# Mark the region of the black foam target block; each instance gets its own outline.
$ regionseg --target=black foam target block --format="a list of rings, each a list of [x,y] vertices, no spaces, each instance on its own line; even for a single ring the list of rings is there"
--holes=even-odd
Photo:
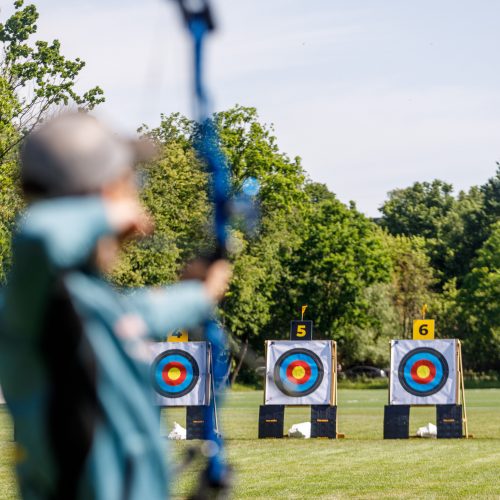
[[[457,405],[449,404],[447,405],[436,405],[437,434],[437,438],[463,438],[462,405]]]
[[[259,411],[259,423],[258,438],[283,438],[284,424],[284,417],[285,405],[261,405]]]
[[[186,406],[186,439],[190,440],[195,439],[203,439],[204,435],[205,417],[205,406]]]
[[[320,438],[320,437],[332,439],[336,439],[337,435],[337,424],[336,420],[337,414],[337,406],[323,405],[311,405],[311,438]]]
[[[384,439],[409,439],[409,427],[410,405],[386,405],[384,411]]]

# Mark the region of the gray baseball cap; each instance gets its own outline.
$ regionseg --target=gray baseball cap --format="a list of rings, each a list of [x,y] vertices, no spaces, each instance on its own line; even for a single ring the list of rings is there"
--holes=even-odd
[[[94,117],[86,113],[75,112],[62,114],[45,122],[26,137],[21,148],[21,181],[26,192],[46,196],[61,196],[87,194],[98,191],[102,187],[132,171],[132,167],[139,159],[140,149],[135,142],[125,140],[114,134]]]

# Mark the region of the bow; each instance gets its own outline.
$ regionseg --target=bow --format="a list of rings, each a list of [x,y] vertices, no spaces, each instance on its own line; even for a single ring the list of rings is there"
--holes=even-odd
[[[176,0],[181,9],[184,20],[193,44],[194,105],[198,124],[195,139],[195,147],[199,157],[206,165],[211,178],[211,194],[214,206],[214,223],[216,250],[212,259],[225,258],[228,253],[229,222],[231,209],[231,181],[226,160],[219,146],[219,139],[216,127],[210,115],[210,106],[203,79],[203,52],[206,36],[215,28],[208,0]],[[218,432],[217,407],[221,402],[229,370],[229,357],[225,335],[218,322],[214,319],[205,324],[205,337],[211,346],[212,368],[212,388],[210,402],[205,409],[204,439],[206,440],[204,448],[208,461],[197,492],[193,497],[197,499],[225,496],[229,488],[231,472],[225,458],[223,436]]]

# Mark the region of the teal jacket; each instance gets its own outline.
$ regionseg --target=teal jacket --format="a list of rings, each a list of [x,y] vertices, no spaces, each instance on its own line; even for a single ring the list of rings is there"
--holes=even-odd
[[[0,318],[0,380],[6,401],[14,421],[16,442],[19,446],[17,469],[21,494],[27,500],[58,498],[54,494],[60,471],[53,444],[49,438],[50,414],[49,402],[53,383],[52,367],[65,367],[65,332],[57,328],[48,336],[51,348],[47,356],[47,342],[43,338],[43,327],[51,294],[58,282],[62,282],[81,326],[84,338],[92,353],[99,415],[79,481],[77,498],[103,500],[164,500],[167,496],[167,477],[164,448],[160,436],[158,409],[152,403],[146,343],[148,339],[164,340],[168,331],[198,325],[209,317],[214,306],[208,298],[201,283],[193,281],[156,289],[146,288],[123,294],[87,267],[98,239],[112,233],[100,197],[76,197],[39,202],[31,206],[23,218],[13,244],[13,266],[5,292]],[[67,415],[59,415],[62,435],[71,436],[72,416],[70,407]],[[68,384],[74,379],[71,366],[67,366]]]

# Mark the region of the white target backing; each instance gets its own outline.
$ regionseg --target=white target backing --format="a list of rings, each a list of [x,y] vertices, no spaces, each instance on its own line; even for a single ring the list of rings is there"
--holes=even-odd
[[[421,405],[456,404],[458,395],[457,380],[457,340],[391,340],[391,367],[390,404],[397,405]]]
[[[333,376],[334,370],[332,365],[333,341],[267,341],[265,404],[303,405],[320,405],[333,404]]]
[[[155,403],[160,406],[196,406],[208,404],[209,392],[208,355],[207,342],[163,342],[150,344],[151,358],[151,366],[150,370],[152,383],[155,393]]]

